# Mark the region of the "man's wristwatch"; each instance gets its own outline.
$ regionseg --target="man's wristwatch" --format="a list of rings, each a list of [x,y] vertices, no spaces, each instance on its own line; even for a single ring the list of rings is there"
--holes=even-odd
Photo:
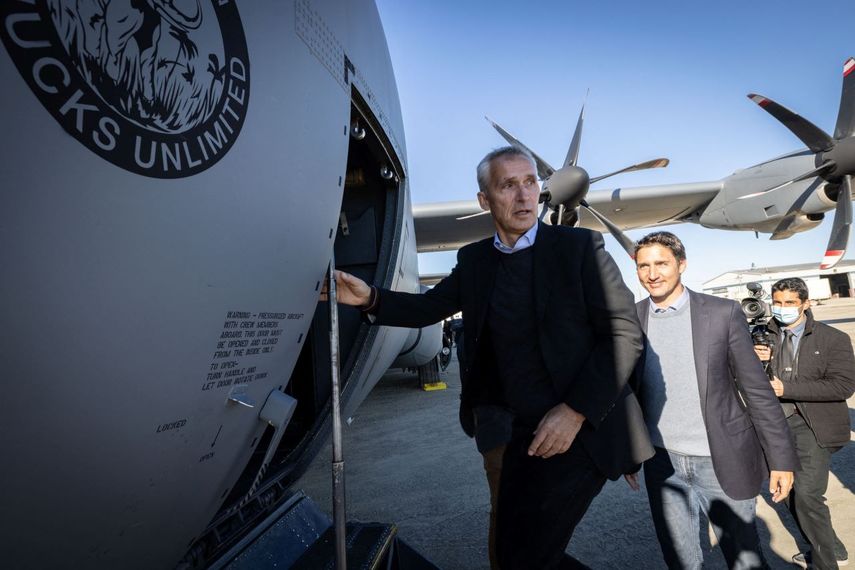
[[[370,285],[370,292],[369,301],[367,305],[360,307],[360,310],[365,313],[369,313],[375,310],[378,302],[378,292],[376,287]]]

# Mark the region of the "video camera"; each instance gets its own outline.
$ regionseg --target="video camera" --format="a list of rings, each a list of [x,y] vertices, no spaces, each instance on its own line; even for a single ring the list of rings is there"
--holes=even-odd
[[[756,282],[750,282],[746,286],[751,296],[741,300],[740,304],[749,326],[752,339],[754,344],[766,346],[774,351],[776,336],[768,329],[767,325],[772,317],[771,308],[769,304],[763,300],[767,295],[761,284]]]

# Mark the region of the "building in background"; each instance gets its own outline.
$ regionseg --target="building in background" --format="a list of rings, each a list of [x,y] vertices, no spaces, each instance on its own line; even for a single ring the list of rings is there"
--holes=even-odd
[[[838,297],[855,297],[855,261],[844,260],[832,269],[822,270],[814,263],[762,268],[753,267],[748,269],[729,271],[704,283],[703,292],[720,297],[738,300],[751,296],[745,285],[752,282],[760,283],[768,294],[774,282],[784,278],[799,277],[806,282],[811,300],[820,300]]]

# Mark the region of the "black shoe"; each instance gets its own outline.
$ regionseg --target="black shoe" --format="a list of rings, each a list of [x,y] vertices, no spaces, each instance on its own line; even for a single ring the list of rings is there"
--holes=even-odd
[[[792,558],[792,563],[804,569],[811,568],[811,554],[810,550],[805,552],[796,554]],[[847,566],[849,561],[847,553],[841,556],[836,555],[838,567]]]

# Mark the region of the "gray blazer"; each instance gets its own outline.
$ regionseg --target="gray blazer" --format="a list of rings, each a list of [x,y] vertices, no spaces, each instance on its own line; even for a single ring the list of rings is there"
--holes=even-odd
[[[715,472],[722,489],[731,497],[738,500],[755,497],[769,470],[794,471],[799,464],[787,422],[777,398],[755,352],[742,310],[736,302],[690,291],[690,303],[693,349],[701,405]],[[648,331],[649,298],[635,304],[644,334]],[[640,381],[643,374],[647,343],[636,371]],[[638,386],[643,391],[643,385],[639,380]]]

